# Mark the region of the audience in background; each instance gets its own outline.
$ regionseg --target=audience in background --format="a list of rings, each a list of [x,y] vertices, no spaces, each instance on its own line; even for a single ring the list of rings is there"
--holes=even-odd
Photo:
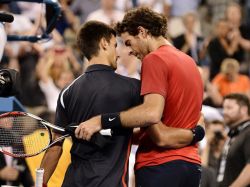
[[[86,21],[94,20],[101,21],[107,24],[114,25],[117,21],[121,21],[124,15],[124,12],[120,10],[117,10],[115,6],[116,2],[115,0],[101,0],[101,8],[96,10],[89,14],[89,15],[86,19]]]
[[[203,41],[203,37],[202,37],[197,33],[195,31],[195,25],[197,21],[197,15],[194,13],[190,12],[190,13],[185,14],[182,19],[183,20],[183,24],[185,28],[185,29],[184,33],[172,39],[174,46],[190,56],[195,60],[197,64],[202,64],[202,60],[204,59],[204,54],[202,57]]]
[[[10,185],[14,186],[13,185],[17,186],[22,185],[26,187],[32,187],[34,186],[34,182],[32,177],[28,166],[24,158],[12,158],[11,156],[5,155],[2,153],[0,153],[0,186],[5,185]],[[11,147],[8,148],[11,149]]]
[[[219,100],[218,104],[222,104],[223,97],[231,93],[242,93],[250,97],[250,80],[248,76],[240,74],[239,72],[240,68],[239,62],[235,59],[227,58],[228,59],[224,59],[221,65],[221,69],[220,73],[217,74],[212,81],[212,84],[215,86],[219,93],[219,95],[217,95],[217,99]]]
[[[218,171],[217,180],[219,187],[225,187],[229,186],[231,187],[250,186],[250,179],[249,175],[250,171],[250,162],[249,164],[250,154],[250,118],[249,116],[250,112],[250,103],[248,97],[242,94],[230,94],[225,96],[223,102],[223,111],[224,119],[225,123],[230,130],[228,133],[228,138],[223,148],[221,156],[220,163]]]
[[[243,54],[241,50],[239,50],[239,40],[238,36],[235,36],[229,37],[230,31],[229,22],[225,19],[220,19],[215,25],[215,36],[210,42],[208,46],[208,54],[210,58],[211,62],[210,63],[210,80],[212,80],[215,76],[215,75],[219,73],[220,68],[222,61],[226,58],[234,58],[238,60],[240,63],[243,59]]]

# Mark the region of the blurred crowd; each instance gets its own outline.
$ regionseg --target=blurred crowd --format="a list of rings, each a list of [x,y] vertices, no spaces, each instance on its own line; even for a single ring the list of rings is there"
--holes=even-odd
[[[81,55],[75,44],[77,31],[81,24],[89,20],[97,20],[112,25],[122,20],[124,13],[129,9],[140,6],[147,6],[165,15],[168,19],[168,38],[175,47],[189,55],[194,59],[198,66],[204,83],[204,93],[203,110],[207,127],[205,139],[200,144],[200,149],[204,174],[203,174],[201,187],[215,186],[222,151],[228,138],[228,128],[225,124],[222,109],[223,97],[232,93],[241,93],[250,98],[250,23],[250,0],[59,0],[62,12],[49,41],[42,41],[38,43],[20,42],[8,42],[5,48],[3,58],[0,64],[0,68],[11,68],[20,71],[21,90],[17,97],[28,112],[40,116],[53,123],[53,118],[59,93],[62,89],[68,85],[78,76],[83,73],[88,64],[87,60]],[[44,19],[45,10],[42,4],[22,2],[13,2],[9,4],[0,4],[0,11],[13,12],[15,20],[12,24],[5,24],[7,34],[26,35],[39,34],[46,23]],[[140,79],[140,61],[133,56],[129,56],[127,47],[120,44],[117,49],[119,55],[117,73]]]

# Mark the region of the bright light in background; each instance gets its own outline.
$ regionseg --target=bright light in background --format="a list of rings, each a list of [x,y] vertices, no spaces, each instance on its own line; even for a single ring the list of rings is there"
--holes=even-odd
[[[3,24],[1,22],[0,25],[0,61],[1,63],[2,54],[3,56],[4,47],[6,43],[7,38],[6,35]]]

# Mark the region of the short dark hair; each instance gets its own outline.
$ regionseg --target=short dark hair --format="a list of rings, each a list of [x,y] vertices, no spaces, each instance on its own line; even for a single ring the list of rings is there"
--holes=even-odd
[[[229,94],[225,96],[224,97],[223,101],[227,100],[225,99],[235,100],[239,106],[246,106],[248,109],[248,113],[250,116],[250,103],[249,99],[246,95],[238,93],[231,93],[233,94]]]
[[[150,9],[145,7],[139,7],[141,8],[132,9],[127,12],[124,17],[122,21],[123,22],[118,22],[115,28],[116,31],[119,36],[123,33],[127,32],[131,35],[134,36],[138,35],[139,31],[138,32],[138,27],[141,26],[149,31],[149,33],[153,36],[162,36],[167,37],[167,18],[162,14],[157,13]]]
[[[115,30],[108,25],[104,23],[97,21],[89,21],[82,25],[77,35],[77,45],[80,50],[80,51],[82,54],[84,56],[89,60],[94,56],[98,55],[99,49],[99,44],[102,38],[104,38],[109,42],[112,37],[112,36],[116,36],[116,34]]]

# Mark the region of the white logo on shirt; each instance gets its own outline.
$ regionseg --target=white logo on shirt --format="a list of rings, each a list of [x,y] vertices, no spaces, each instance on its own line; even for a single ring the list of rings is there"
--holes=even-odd
[[[110,122],[114,120],[116,117],[112,118],[109,118],[109,120]]]

